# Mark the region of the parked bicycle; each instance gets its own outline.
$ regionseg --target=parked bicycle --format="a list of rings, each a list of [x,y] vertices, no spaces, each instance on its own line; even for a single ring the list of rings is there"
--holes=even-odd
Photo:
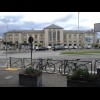
[[[49,58],[45,60],[44,60],[40,58],[37,60],[37,61],[32,64],[33,67],[34,65],[34,68],[42,71],[42,70],[47,72],[48,73],[54,73],[55,71],[55,65],[51,62],[49,61],[53,60]]]
[[[73,73],[76,69],[80,67],[83,68],[87,68],[86,64],[78,64],[78,61],[81,59],[76,59],[74,60],[64,60],[63,64],[60,65],[59,70],[60,74],[64,75],[68,75]]]

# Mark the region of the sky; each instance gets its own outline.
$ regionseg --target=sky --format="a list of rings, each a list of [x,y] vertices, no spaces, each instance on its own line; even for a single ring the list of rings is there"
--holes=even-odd
[[[79,30],[89,30],[94,29],[94,24],[96,23],[100,23],[100,12],[79,12],[79,13],[78,15],[78,12],[0,12],[0,36],[2,36],[4,32],[10,31],[13,30],[23,30],[42,29],[52,24],[54,24],[64,28],[64,30],[78,30],[78,26],[79,24]],[[100,34],[98,31],[99,35],[97,36],[100,36]],[[78,24],[78,19],[79,19],[79,23]],[[79,15],[79,17],[77,16]]]

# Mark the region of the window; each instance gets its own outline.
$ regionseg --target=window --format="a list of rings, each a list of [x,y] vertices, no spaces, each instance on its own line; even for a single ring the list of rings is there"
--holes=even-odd
[[[34,42],[37,43],[37,41]]]
[[[66,46],[66,44],[63,45]]]
[[[15,44],[18,44],[18,41],[15,41]]]
[[[76,46],[76,44],[73,45]]]
[[[57,41],[60,41],[60,31],[58,29],[57,34]]]
[[[26,35],[24,35],[24,38],[26,38]]]
[[[35,38],[37,38],[37,35],[35,35]]]
[[[51,41],[52,41],[52,34],[50,29],[48,32],[48,40]]]
[[[69,38],[71,38],[71,35],[69,35]]]
[[[16,35],[15,37],[17,40],[18,36],[18,35]]]
[[[56,32],[57,31],[53,30],[53,41],[56,41]]]
[[[10,35],[10,38],[12,38],[12,35]]]
[[[79,38],[81,38],[81,35],[79,35]]]
[[[72,44],[69,44],[69,46],[72,46]]]
[[[73,36],[76,37],[76,34]]]
[[[40,39],[43,39],[43,35],[40,35]]]
[[[9,42],[11,46],[12,42],[12,41]]]
[[[26,44],[26,41],[24,41],[24,44]]]
[[[40,43],[43,43],[43,41],[40,41]]]
[[[48,45],[51,46],[51,44]]]
[[[76,39],[76,33],[74,36],[74,39]]]

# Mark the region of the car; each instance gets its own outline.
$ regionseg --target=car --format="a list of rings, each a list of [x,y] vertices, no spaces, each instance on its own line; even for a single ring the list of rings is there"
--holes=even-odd
[[[46,48],[51,49],[51,46],[47,46]]]
[[[64,46],[58,45],[57,46],[53,46],[52,49],[52,50],[56,51],[54,50],[65,50]]]
[[[93,47],[89,45],[85,47],[87,48],[85,49],[91,49]]]
[[[64,46],[65,50],[66,49],[70,48],[68,46]]]
[[[36,51],[41,51],[48,50],[48,48],[44,47],[39,47],[34,50]]]
[[[73,49],[77,49],[77,46],[73,46]]]
[[[73,46],[69,46],[70,49],[73,49]]]

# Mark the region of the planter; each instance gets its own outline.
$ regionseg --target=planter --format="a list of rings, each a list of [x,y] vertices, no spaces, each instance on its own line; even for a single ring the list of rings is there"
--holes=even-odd
[[[42,71],[41,73],[34,75],[25,74],[21,73],[19,75],[19,85],[21,85],[31,87],[41,87],[42,85]]]
[[[98,87],[97,82],[97,81],[90,82],[77,80],[67,80],[67,87]]]

